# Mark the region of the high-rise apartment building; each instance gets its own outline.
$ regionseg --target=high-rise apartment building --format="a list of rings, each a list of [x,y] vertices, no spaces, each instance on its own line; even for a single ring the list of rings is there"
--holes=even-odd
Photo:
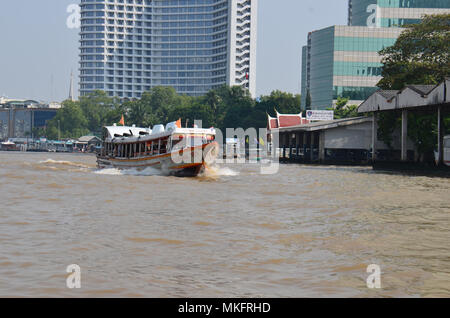
[[[80,97],[96,90],[104,90],[108,95],[131,99],[140,97],[142,93],[156,86],[173,86],[178,93],[194,96],[198,96],[222,85],[239,85],[248,89],[255,96],[256,83],[257,0],[81,0],[80,65]]]
[[[349,104],[359,104],[377,90],[376,86],[381,78],[381,58],[378,53],[381,49],[393,45],[403,30],[400,26],[420,22],[423,15],[450,12],[450,0],[349,0],[349,13],[348,26],[333,26],[308,33],[308,45],[303,47],[302,66],[302,105],[307,105],[307,99],[311,100],[310,107],[314,109],[325,109],[333,106],[339,97],[345,97],[350,99]]]

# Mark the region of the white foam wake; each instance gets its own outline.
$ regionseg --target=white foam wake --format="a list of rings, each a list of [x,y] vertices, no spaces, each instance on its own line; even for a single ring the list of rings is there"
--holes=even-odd
[[[92,166],[89,166],[85,164],[77,163],[69,161],[59,161],[51,159],[48,159],[44,161],[40,161],[39,164],[46,165],[57,165],[73,167],[88,169],[92,168]]]
[[[97,170],[94,171],[95,174],[104,175],[114,175],[118,176],[122,175],[131,176],[160,176],[165,175],[164,171],[150,167],[140,170],[135,168],[123,169],[122,170],[115,168],[108,168]]]
[[[211,166],[210,166],[206,168],[205,171],[203,175],[207,177],[211,177],[228,176],[238,176],[239,174],[239,172],[233,170],[227,167]]]
[[[125,169],[109,168],[99,169],[94,171],[95,174],[101,175],[124,176],[166,176],[170,174],[166,171],[157,169],[150,167],[141,170],[134,168]],[[212,167],[208,167],[201,175],[201,177],[209,177],[232,176],[238,176],[239,172],[233,170],[227,167],[220,167],[214,166]]]

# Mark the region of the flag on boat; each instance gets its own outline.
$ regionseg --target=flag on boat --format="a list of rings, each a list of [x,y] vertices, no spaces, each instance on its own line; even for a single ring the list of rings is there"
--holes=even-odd
[[[125,126],[125,122],[123,114],[119,123],[120,125]]]
[[[179,128],[183,128],[181,126],[182,122],[181,124],[181,118],[176,122],[176,126]]]

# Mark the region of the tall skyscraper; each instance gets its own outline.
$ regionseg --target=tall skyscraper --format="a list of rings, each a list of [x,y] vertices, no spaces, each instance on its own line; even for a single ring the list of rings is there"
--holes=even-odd
[[[178,93],[194,96],[202,95],[211,89],[224,85],[239,85],[247,88],[253,96],[256,90],[257,0],[81,0],[80,79],[80,97],[96,90],[104,90],[108,95],[123,98],[139,98],[143,92],[157,86],[173,86]]]
[[[349,104],[359,104],[377,90],[376,86],[381,78],[382,63],[378,51],[393,44],[404,29],[400,26],[420,22],[423,15],[450,12],[450,0],[349,0],[349,13],[348,26],[333,26],[308,33],[308,44],[302,49],[302,105],[306,105],[308,94],[311,101],[311,109],[325,109],[333,106],[339,97],[345,97],[350,99]]]

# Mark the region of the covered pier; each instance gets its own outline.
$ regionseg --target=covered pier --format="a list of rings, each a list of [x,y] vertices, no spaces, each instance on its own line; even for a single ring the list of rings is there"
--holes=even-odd
[[[450,98],[449,94],[450,84],[450,80],[448,77],[445,81],[438,85],[410,85],[399,91],[391,90],[381,90],[376,92],[360,105],[358,109],[359,114],[370,113],[372,118],[371,140],[372,158],[373,162],[378,161],[377,155],[378,151],[377,146],[378,120],[379,114],[383,112],[401,112],[401,152],[401,161],[404,162],[412,161],[410,156],[408,156],[408,112],[426,112],[435,114],[437,121],[437,152],[438,156],[437,165],[443,164],[443,152],[444,154],[443,142],[444,136],[443,117],[450,114]]]
[[[336,164],[340,163],[351,164],[361,164],[368,163],[369,159],[370,131],[372,123],[372,118],[368,117],[359,117],[354,118],[308,123],[295,126],[278,128],[270,131],[272,139],[274,133],[278,134],[279,142],[278,149],[281,162],[306,163],[329,163]]]

